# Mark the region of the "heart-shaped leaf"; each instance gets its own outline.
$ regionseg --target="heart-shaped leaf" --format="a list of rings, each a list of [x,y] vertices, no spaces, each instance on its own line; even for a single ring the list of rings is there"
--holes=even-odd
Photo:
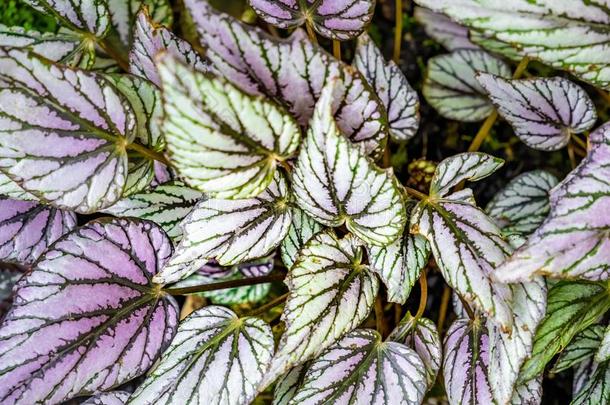
[[[292,212],[292,221],[286,238],[282,241],[281,248],[281,257],[284,264],[287,268],[291,268],[295,261],[301,248],[317,233],[323,229],[323,226],[317,222],[298,207],[293,207]]]
[[[374,90],[386,109],[388,116],[388,122],[391,136],[398,141],[406,141],[415,135],[419,126],[419,100],[416,92],[412,89],[403,73],[394,61],[386,62],[380,50],[365,32],[358,39],[353,64],[362,74]]]
[[[445,14],[454,20],[481,34],[483,41],[480,43],[486,47],[488,38],[495,44],[494,51],[502,51],[509,56],[515,53],[537,59],[556,68],[568,70],[581,78],[598,86],[610,87],[610,49],[606,45],[610,38],[610,15],[605,1],[574,0],[567,3],[549,0],[535,2],[518,0],[497,1],[491,0],[416,0],[417,4]],[[496,46],[503,43],[504,47]]]
[[[0,128],[0,169],[26,191],[61,208],[71,209],[81,213],[90,213],[108,206],[119,199],[125,185],[127,170],[127,148],[135,136],[135,119],[127,100],[123,98],[109,81],[96,74],[54,65],[20,50],[0,50],[0,82],[4,82],[0,94],[0,113],[4,116]]]
[[[158,65],[163,91],[163,108],[165,113],[163,128],[169,154],[178,171],[187,184],[218,198],[252,198],[262,192],[271,182],[278,164],[291,157],[298,147],[300,139],[300,129],[295,120],[280,107],[260,97],[252,97],[222,79],[205,75],[194,71],[167,55]]]
[[[39,260],[32,272],[19,281],[15,291],[15,302],[0,328],[0,403],[58,403],[76,396],[107,390],[142,374],[150,367],[174,335],[179,308],[173,298],[160,292],[160,286],[152,283],[151,279],[172,253],[171,243],[162,230],[150,222],[138,220],[116,220],[93,221],[58,240]]]
[[[284,40],[271,37],[258,28],[248,26],[230,16],[216,12],[205,0],[185,0],[185,5],[196,26],[201,46],[206,49],[206,55],[213,64],[216,71],[243,90],[254,95],[264,94],[285,106],[301,125],[307,125],[313,113],[314,107],[324,86],[330,82],[339,79],[343,82],[344,93],[338,94],[333,104],[333,111],[340,129],[355,143],[364,143],[367,153],[379,153],[388,134],[387,115],[381,102],[362,76],[353,68],[333,58],[321,48],[312,44],[301,30],[295,31],[289,39]]]
[[[474,122],[482,120],[493,112],[494,106],[489,100],[487,94],[476,78],[476,72],[485,72],[508,78],[512,76],[509,66],[504,62],[481,50],[461,49],[448,54],[433,57],[428,60],[427,74],[423,84],[422,92],[429,104],[433,107],[445,118],[466,122]]]
[[[589,136],[591,149],[588,155],[551,193],[551,212],[546,221],[534,232],[525,245],[518,249],[512,257],[497,270],[496,277],[505,283],[526,280],[537,274],[560,278],[579,278],[593,280],[606,280],[610,275],[610,217],[608,213],[610,196],[610,123],[606,123]]]
[[[378,332],[368,329],[358,329],[347,334],[331,346],[310,364],[300,387],[289,404],[349,403],[402,404],[421,404],[426,390],[426,377],[423,364],[416,352],[403,344],[395,342],[384,342]]]
[[[440,162],[436,167],[430,186],[430,195],[433,196],[443,197],[448,194],[451,188],[464,181],[478,181],[492,174],[502,166],[505,161],[487,154],[476,152],[468,152],[454,155]]]
[[[468,29],[454,22],[443,14],[434,12],[426,8],[420,7],[415,7],[414,14],[415,20],[422,25],[427,35],[443,46],[449,51],[453,51],[461,49],[477,49],[480,47],[470,42]]]
[[[549,193],[559,180],[553,175],[543,170],[536,170],[523,173],[513,179],[500,191],[494,195],[485,210],[489,216],[495,220],[505,234],[529,234],[540,226],[550,211]]]
[[[168,264],[155,279],[159,283],[171,283],[184,278],[193,273],[213,258],[222,266],[228,266],[265,256],[278,246],[287,234],[291,222],[292,214],[289,203],[289,192],[286,181],[278,171],[271,185],[261,194],[253,199],[232,200],[211,199],[200,201],[182,223],[183,239]]]
[[[572,282],[560,281],[550,289],[548,295],[547,314],[536,331],[535,339],[531,357],[523,365],[519,381],[523,382],[536,377],[541,373],[548,362],[571,341],[574,336],[588,327],[599,319],[606,311],[610,310],[610,296],[606,284],[586,281],[578,281]]]
[[[604,326],[600,325],[593,325],[574,336],[570,343],[563,349],[552,370],[553,373],[558,373],[573,367],[586,360],[593,358],[600,346],[604,333]]]
[[[138,14],[136,22],[134,42],[129,57],[130,67],[130,72],[138,76],[145,78],[158,86],[161,84],[155,63],[155,58],[163,52],[169,52],[178,60],[198,71],[205,72],[209,71],[209,66],[207,62],[202,59],[189,43],[176,36],[168,29],[162,26],[155,24],[151,19],[147,11],[143,9]]]
[[[290,271],[285,281],[290,291],[282,316],[287,328],[282,336],[274,359],[262,385],[264,387],[293,367],[317,356],[345,334],[358,326],[368,315],[373,305],[378,289],[378,282],[376,277],[362,261],[363,253],[362,243],[350,233],[340,240],[331,229],[317,234],[303,247],[296,262]]]
[[[409,296],[412,288],[420,276],[420,272],[426,265],[428,261],[430,253],[430,246],[427,240],[420,235],[414,235],[405,230],[403,235],[389,245],[381,247],[372,245],[368,246],[369,258],[371,267],[380,277],[386,286],[388,294],[388,301],[397,303],[404,304]]]
[[[444,357],[443,362],[443,376],[448,400],[451,405],[478,404],[493,404],[494,400],[487,374],[489,358],[489,339],[486,328],[477,320],[457,319],[450,327],[446,334],[443,344]]]
[[[340,131],[333,117],[331,104],[336,83],[331,83],[324,89],[316,107],[305,141],[301,148],[293,175],[293,188],[297,202],[301,208],[316,220],[325,225],[335,227],[345,224],[350,231],[367,242],[376,245],[386,245],[397,239],[403,230],[406,219],[406,213],[397,181],[391,172],[378,168],[364,153],[362,149],[353,144]]]
[[[111,391],[107,392],[100,393],[88,399],[81,404],[83,405],[123,405],[127,403],[127,401],[131,394],[126,391]]]
[[[284,29],[297,27],[305,23],[310,24],[316,32],[327,38],[339,40],[347,40],[355,37],[363,31],[372,19],[375,6],[375,0],[307,0],[303,1],[285,0],[249,0],[249,4],[264,21]]]
[[[273,354],[274,343],[271,328],[260,319],[251,317],[239,318],[231,310],[216,306],[209,306],[194,312],[179,325],[177,334],[169,347],[163,354],[158,364],[153,368],[144,382],[129,399],[129,405],[184,403],[196,402],[203,403],[250,404],[256,394],[256,390]]]
[[[541,150],[550,151],[562,148],[568,144],[573,133],[581,133],[591,128],[595,123],[597,116],[594,104],[583,88],[564,78],[559,77],[518,80],[508,80],[492,74],[482,72],[477,75],[478,81],[488,93],[492,102],[497,107],[499,114],[510,123],[518,137],[530,147]]]
[[[106,33],[110,25],[110,14],[107,0],[88,0],[80,1],[76,3],[71,0],[22,0],[26,3],[43,13],[57,18],[67,26],[73,29],[90,33],[97,37],[103,37]]]
[[[182,230],[179,223],[184,219],[193,208],[197,201],[203,198],[203,194],[186,186],[180,182],[176,181],[174,182],[166,183],[149,190],[136,194],[130,196],[119,201],[109,208],[103,211],[118,217],[135,217],[152,221],[160,225],[174,242],[179,242],[182,237]]]
[[[0,260],[19,263],[24,265],[31,264],[56,240],[76,227],[76,214],[60,210],[49,206],[41,205],[35,202],[15,200],[0,195]]]

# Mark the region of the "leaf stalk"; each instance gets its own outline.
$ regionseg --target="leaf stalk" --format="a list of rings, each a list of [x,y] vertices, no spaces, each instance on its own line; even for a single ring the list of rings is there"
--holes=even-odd
[[[237,287],[254,285],[276,281],[280,281],[284,279],[284,274],[280,273],[276,273],[263,276],[241,279],[231,280],[201,285],[178,288],[164,288],[163,291],[168,294],[176,296],[177,295],[185,295],[203,292],[219,290]]]

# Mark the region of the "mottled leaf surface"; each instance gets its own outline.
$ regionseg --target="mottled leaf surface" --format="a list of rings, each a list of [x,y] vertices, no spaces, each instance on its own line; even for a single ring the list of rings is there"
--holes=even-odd
[[[98,37],[103,37],[110,26],[110,14],[107,0],[86,0],[75,2],[71,0],[24,0],[24,2],[30,5],[43,13],[52,15],[68,26],[76,30],[88,32]]]
[[[344,94],[337,94],[332,107],[340,129],[354,142],[364,144],[367,152],[379,153],[388,134],[387,115],[381,102],[362,76],[353,68],[335,59],[321,48],[311,43],[303,31],[297,30],[287,39],[273,38],[258,28],[245,25],[234,18],[216,11],[204,0],[186,0],[185,5],[196,26],[201,46],[206,49],[206,56],[212,63],[216,71],[243,90],[254,95],[264,94],[285,106],[301,125],[308,125],[316,103],[324,86],[330,82],[338,79],[342,81]]]
[[[291,157],[299,145],[300,131],[298,124],[286,111],[272,102],[262,98],[250,96],[225,80],[196,72],[171,57],[164,57],[158,66],[163,88],[163,107],[165,115],[162,126],[167,142],[168,153],[182,179],[191,186],[217,198],[251,198],[259,194],[270,184],[279,163]]]
[[[260,319],[251,317],[239,318],[229,309],[216,306],[209,306],[194,312],[179,325],[177,333],[169,348],[164,352],[158,364],[153,368],[144,382],[129,399],[128,403],[132,405],[145,404],[193,403],[200,404],[220,403],[225,404],[249,404],[255,398],[257,386],[262,378],[272,356],[274,344],[270,327]]]
[[[395,342],[384,342],[378,332],[368,329],[357,329],[347,334],[315,359],[308,368],[301,386],[289,404],[351,403],[390,404],[421,404],[426,390],[426,378],[422,361],[415,351],[403,344]]]
[[[4,403],[58,403],[71,398],[109,389],[143,374],[152,364],[171,340],[175,332],[179,307],[171,296],[160,294],[158,286],[150,280],[172,253],[171,243],[163,231],[152,223],[139,220],[116,220],[93,221],[58,240],[38,261],[34,270],[19,281],[15,291],[14,305],[0,327],[0,401]]]
[[[374,90],[386,109],[388,117],[388,123],[390,130],[390,134],[394,140],[405,141],[413,137],[416,133],[419,126],[420,117],[419,112],[419,101],[417,93],[412,88],[396,63],[390,60],[386,62],[380,50],[365,32],[358,39],[353,64],[362,74]]]
[[[510,123],[518,137],[530,147],[541,150],[550,151],[562,148],[568,144],[572,135],[577,133],[581,133],[591,128],[595,123],[597,116],[594,104],[584,89],[567,79],[561,77],[528,79],[522,80],[508,80],[492,74],[482,72],[477,75],[477,80],[486,90],[501,116]]]
[[[525,280],[537,274],[560,278],[576,278],[594,280],[606,280],[610,275],[610,135],[610,124],[605,124],[590,135],[589,140],[592,148],[586,158],[550,193],[551,211],[546,221],[533,234],[529,239],[499,270],[497,274],[499,280],[506,282]]]
[[[24,265],[31,264],[56,240],[76,227],[76,214],[60,210],[49,206],[41,205],[35,202],[15,200],[0,195],[0,260],[19,263]]]
[[[461,25],[454,22],[443,14],[434,12],[424,7],[415,7],[414,14],[416,21],[422,25],[427,35],[439,43],[449,51],[454,51],[460,49],[478,49],[479,47],[470,41],[468,29]]]
[[[281,245],[281,257],[284,264],[288,269],[292,267],[298,256],[300,249],[317,233],[323,229],[323,226],[317,222],[298,207],[292,207],[292,221],[287,235]]]
[[[208,199],[199,202],[182,223],[183,238],[168,264],[156,278],[160,283],[174,282],[189,276],[213,258],[223,267],[265,256],[278,246],[286,235],[291,224],[292,212],[289,205],[289,192],[287,182],[278,172],[275,179],[265,191],[255,198],[235,200]]]
[[[347,40],[355,37],[363,31],[372,19],[375,6],[375,0],[249,0],[249,4],[264,21],[282,28],[294,28],[306,23],[311,24],[314,30],[324,37],[339,40]]]
[[[486,92],[476,78],[476,72],[485,72],[508,78],[512,75],[510,69],[506,63],[481,50],[461,49],[448,54],[433,57],[428,60],[427,72],[422,91],[428,103],[438,111],[445,118],[466,122],[474,122],[482,120],[493,112],[494,106],[489,100]]]
[[[306,137],[300,151],[292,178],[295,197],[299,206],[313,218],[324,225],[336,227],[345,224],[348,229],[356,235],[369,243],[377,245],[386,245],[397,239],[403,230],[406,219],[406,215],[397,181],[391,172],[379,168],[364,154],[363,150],[355,145],[341,133],[332,114],[331,105],[335,84],[331,83],[324,90],[319,100]]]
[[[71,209],[81,213],[90,213],[108,206],[119,199],[125,185],[127,172],[127,159],[126,146],[133,141],[135,134],[135,119],[127,100],[108,81],[96,74],[50,64],[34,56],[19,50],[0,50],[0,81],[4,83],[0,93],[0,169],[26,191],[61,208]]]
[[[267,385],[294,366],[316,357],[343,335],[357,327],[368,315],[373,305],[378,289],[378,282],[376,277],[362,261],[363,253],[362,243],[350,233],[341,240],[330,230],[317,234],[305,245],[285,281],[290,291],[282,316],[286,328],[268,374],[265,378],[263,386]]]

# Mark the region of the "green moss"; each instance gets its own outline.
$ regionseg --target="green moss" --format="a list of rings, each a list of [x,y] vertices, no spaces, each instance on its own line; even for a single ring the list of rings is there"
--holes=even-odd
[[[35,29],[33,30],[48,32],[46,31],[54,32],[57,28],[57,22],[51,17],[38,12],[26,4],[21,1],[13,0],[2,0],[3,5],[0,8],[0,24],[3,24],[7,26],[21,26],[27,29]]]

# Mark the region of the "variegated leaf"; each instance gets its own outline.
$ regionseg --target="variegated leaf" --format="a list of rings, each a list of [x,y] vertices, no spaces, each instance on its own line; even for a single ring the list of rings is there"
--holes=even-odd
[[[313,218],[324,225],[335,227],[345,224],[348,229],[366,242],[381,246],[389,244],[398,238],[403,230],[406,219],[406,213],[397,181],[391,172],[379,168],[365,155],[363,150],[350,142],[340,131],[332,114],[331,104],[336,86],[331,82],[323,91],[317,105],[305,140],[301,148],[293,174],[293,188],[298,205]]]
[[[13,289],[16,284],[24,275],[27,272],[28,268],[18,265],[7,263],[0,263],[0,319],[2,319],[11,306],[13,301]]]
[[[254,95],[264,94],[285,106],[303,127],[308,124],[323,87],[331,81],[341,79],[345,93],[338,95],[333,104],[333,111],[340,129],[354,142],[364,144],[367,152],[377,154],[382,150],[388,133],[387,115],[381,102],[362,76],[354,69],[335,59],[319,47],[311,43],[302,30],[297,30],[286,40],[274,38],[255,27],[248,26],[229,16],[215,11],[206,0],[185,0],[185,5],[196,26],[200,42],[216,71],[245,91]]]
[[[169,347],[163,354],[158,364],[151,370],[143,384],[133,393],[128,402],[130,405],[186,403],[208,404],[212,403],[227,404],[250,404],[256,394],[256,390],[273,354],[274,343],[271,328],[260,319],[251,317],[239,318],[231,310],[216,306],[209,306],[194,312],[179,325],[177,334]]]
[[[426,377],[423,364],[416,352],[403,344],[395,342],[384,342],[378,332],[368,329],[357,329],[347,334],[331,346],[310,364],[300,387],[289,404],[349,404],[353,403],[364,404],[421,404],[426,390]]]
[[[361,242],[350,233],[340,240],[331,229],[317,234],[303,247],[296,262],[285,280],[290,292],[282,316],[286,328],[269,371],[264,380],[262,387],[266,386],[293,367],[317,356],[345,334],[358,326],[368,315],[373,305],[378,289],[378,282],[376,277],[362,261],[363,255],[363,247]]]
[[[419,126],[419,100],[416,92],[411,87],[403,73],[393,60],[386,62],[380,50],[365,32],[358,39],[353,64],[362,74],[374,90],[386,109],[388,116],[388,122],[391,136],[397,141],[406,141],[415,135]]]
[[[601,344],[595,356],[595,360],[600,363],[610,360],[610,325],[608,325],[605,330],[604,333]]]
[[[541,374],[539,377],[517,385],[514,392],[509,405],[539,405],[542,401],[543,390],[543,386],[542,382],[543,378]]]
[[[487,374],[489,363],[489,339],[486,328],[478,320],[456,319],[447,332],[443,344],[443,351],[445,355],[443,361],[443,376],[448,400],[451,405],[464,405],[495,404]]]
[[[90,33],[97,37],[103,37],[106,33],[110,25],[110,14],[107,0],[83,0],[76,3],[71,0],[22,0],[44,14],[49,14],[61,20],[61,22],[74,29]]]
[[[288,269],[292,267],[297,258],[300,249],[317,233],[323,229],[323,226],[317,222],[298,207],[293,207],[292,212],[292,221],[286,238],[282,241],[281,248],[281,257],[284,264]]]
[[[610,123],[606,123],[589,136],[591,149],[587,157],[550,193],[551,211],[546,221],[533,234],[529,239],[497,272],[498,279],[504,282],[511,282],[528,279],[536,274],[559,278],[576,278],[594,280],[606,280],[610,275],[610,217],[608,209],[610,203]]]
[[[155,24],[151,19],[147,11],[144,9],[138,13],[135,29],[134,40],[129,57],[130,61],[130,72],[138,76],[142,77],[159,86],[161,83],[155,63],[155,58],[163,52],[169,52],[177,59],[197,71],[206,72],[210,69],[208,64],[192,47],[189,43],[177,37],[168,29],[162,26]]]
[[[587,384],[593,371],[597,368],[597,363],[593,359],[589,359],[580,363],[576,366],[573,369],[572,394],[577,393],[581,391],[583,387]]]
[[[593,362],[581,389],[577,391],[575,390],[573,399],[570,405],[589,405],[606,404],[610,402],[610,362],[607,361],[602,363]]]
[[[450,51],[454,51],[460,49],[477,49],[480,47],[470,42],[468,29],[454,22],[443,14],[434,12],[424,7],[415,7],[414,14],[416,21],[422,25],[427,35]]]
[[[180,223],[188,214],[199,200],[203,198],[203,194],[186,186],[180,182],[176,181],[174,182],[166,183],[149,190],[135,194],[120,200],[109,208],[103,211],[118,217],[135,217],[150,220],[160,225],[174,242],[179,242],[182,237],[182,230],[180,227]]]
[[[146,220],[95,220],[56,241],[37,262],[33,271],[20,280],[15,290],[15,303],[5,318],[0,328],[0,402],[8,404],[60,403],[71,398],[110,389],[143,374],[154,362],[173,337],[178,317],[178,305],[172,297],[161,292],[160,286],[152,283],[151,279],[171,254],[172,248],[170,241],[161,229]]]
[[[122,405],[126,404],[128,399],[131,394],[126,391],[111,391],[107,392],[100,393],[88,399],[81,404],[83,405]]]
[[[448,194],[451,188],[464,181],[478,181],[490,175],[496,171],[504,164],[503,160],[484,153],[476,152],[468,152],[454,155],[440,162],[436,167],[430,186],[430,194],[433,198],[434,196],[443,197]]]
[[[541,150],[550,151],[562,148],[568,144],[572,135],[577,133],[581,133],[591,128],[595,123],[597,116],[594,104],[583,88],[568,80],[560,77],[527,79],[523,80],[508,80],[492,74],[482,72],[477,75],[477,79],[489,95],[492,102],[497,108],[500,115],[510,123],[518,137],[530,147]]]
[[[438,111],[445,118],[466,122],[473,122],[482,120],[493,112],[494,107],[488,98],[487,94],[476,78],[476,72],[485,72],[508,78],[512,75],[510,69],[506,63],[481,50],[461,49],[448,54],[436,56],[429,59],[426,77],[423,84],[422,92],[428,103]]]
[[[60,210],[49,206],[41,205],[35,202],[15,200],[0,195],[0,260],[19,263],[25,265],[34,263],[43,252],[56,240],[76,227],[76,214]]]
[[[606,284],[586,281],[576,281],[572,282],[560,281],[550,288],[548,295],[547,314],[536,331],[532,353],[531,357],[526,361],[522,368],[519,380],[523,382],[536,377],[543,371],[547,363],[572,340],[575,335],[584,330],[599,319],[606,311],[610,310],[610,296]]]
[[[169,0],[106,0],[110,14],[112,27],[119,37],[122,43],[127,47],[132,45],[134,32],[133,27],[136,22],[138,13],[141,9],[145,8],[148,15],[150,15],[151,21],[170,27],[173,21],[173,14],[172,5]]]
[[[281,174],[277,173],[273,181],[267,189],[257,197],[251,199],[235,200],[208,199],[199,202],[182,223],[183,238],[168,264],[156,277],[157,282],[165,284],[180,280],[193,273],[210,260],[215,259],[223,267],[266,256],[279,245],[288,232],[292,217],[292,212],[289,205],[289,191],[286,181]]]
[[[491,38],[495,51],[504,50],[508,57],[515,53],[537,59],[556,68],[568,70],[581,78],[598,86],[610,87],[610,48],[606,45],[610,39],[610,17],[607,0],[572,0],[568,1],[546,0],[529,1],[523,0],[416,0],[417,4],[445,14],[454,20],[481,34],[480,44],[486,46]],[[498,45],[504,43],[504,48]]]
[[[28,201],[37,201],[38,199],[33,195],[29,193],[24,190],[14,181],[2,172],[0,172],[0,195],[6,196],[13,199]]]
[[[426,265],[428,261],[430,253],[430,246],[427,240],[420,235],[411,235],[407,229],[403,235],[389,245],[380,247],[372,245],[368,246],[369,259],[371,267],[380,277],[386,286],[388,294],[388,301],[397,303],[404,304],[409,296],[412,288],[419,278],[421,271]]]
[[[127,148],[134,139],[136,131],[135,118],[127,100],[123,98],[109,81],[96,74],[72,69],[51,64],[21,50],[0,50],[0,81],[4,83],[0,93],[0,169],[26,191],[53,205],[83,213],[90,213],[108,206],[119,199],[125,185],[127,170]]]
[[[591,326],[577,334],[561,352],[559,357],[552,370],[553,373],[558,373],[573,367],[586,360],[593,358],[600,346],[604,332],[604,326],[600,325],[591,325]]]
[[[285,110],[271,102],[260,97],[252,97],[222,79],[206,75],[192,70],[167,54],[158,65],[163,91],[163,107],[165,114],[162,127],[167,141],[168,153],[182,179],[192,187],[218,198],[252,198],[262,192],[271,182],[278,165],[292,156],[300,142],[300,130],[298,124]]]
[[[550,211],[549,195],[551,190],[559,181],[555,176],[543,170],[536,170],[523,173],[511,180],[502,190],[495,194],[487,205],[485,210],[489,216],[495,220],[505,234],[511,234],[515,233],[528,235],[540,226]]]
[[[316,32],[327,38],[339,40],[347,40],[355,37],[365,30],[373,16],[375,5],[375,0],[279,0],[249,0],[249,4],[264,21],[284,29],[297,27],[305,23],[310,24]]]
[[[305,363],[294,367],[278,380],[275,385],[272,405],[288,405],[303,382],[303,380],[311,362],[307,362]]]
[[[432,252],[446,282],[468,301],[487,314],[506,331],[510,330],[513,318],[510,307],[511,293],[509,286],[494,282],[491,278],[494,268],[503,262],[512,249],[502,238],[499,229],[487,215],[469,202],[454,200],[451,195],[447,197],[423,200],[415,207],[411,221],[411,232],[423,235],[430,243]]]

